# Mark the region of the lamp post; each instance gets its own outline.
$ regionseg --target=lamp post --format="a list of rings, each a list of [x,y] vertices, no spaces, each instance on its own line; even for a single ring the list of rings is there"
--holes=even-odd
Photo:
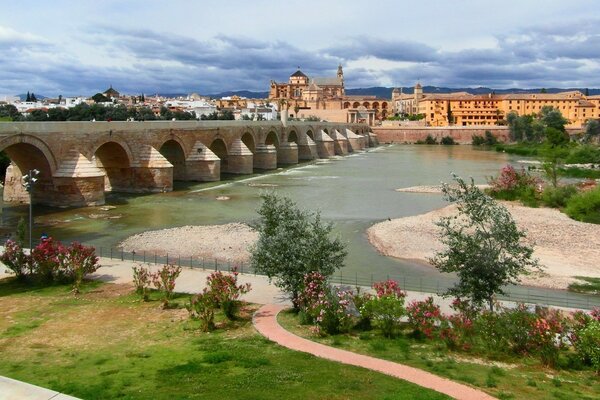
[[[32,250],[32,238],[33,216],[32,206],[33,200],[33,195],[32,195],[34,184],[38,181],[37,177],[41,171],[34,169],[28,171],[30,172],[22,177],[22,184],[25,189],[29,195],[29,245],[30,253]]]

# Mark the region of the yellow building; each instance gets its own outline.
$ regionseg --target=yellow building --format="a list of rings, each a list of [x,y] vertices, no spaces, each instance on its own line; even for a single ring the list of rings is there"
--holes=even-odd
[[[460,126],[483,125],[495,125],[504,120],[509,112],[515,112],[519,115],[538,114],[544,106],[550,106],[558,109],[569,122],[568,126],[575,128],[582,127],[587,120],[600,117],[600,96],[586,96],[578,91],[571,91],[551,94],[547,93],[532,94],[474,95],[464,92],[444,94],[424,93],[420,84],[416,84],[414,94],[403,94],[395,89],[392,95],[394,112],[410,114],[424,114],[427,126],[441,126],[456,125]]]
[[[310,78],[299,70],[292,74],[287,83],[279,83],[271,81],[269,100],[285,106],[292,117],[304,118],[312,116],[318,117],[324,120],[336,122],[361,122],[373,125],[387,118],[392,105],[388,99],[379,99],[374,96],[349,96],[345,94],[343,69],[339,64],[336,77]]]

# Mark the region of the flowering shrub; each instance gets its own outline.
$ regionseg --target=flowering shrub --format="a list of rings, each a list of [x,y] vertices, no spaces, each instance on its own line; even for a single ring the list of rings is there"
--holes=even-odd
[[[314,324],[314,331],[319,334],[331,334],[349,331],[353,323],[353,316],[351,312],[353,292],[349,290],[344,290],[332,288],[328,285],[324,276],[318,272],[312,272],[305,275],[304,280],[304,287],[300,294],[298,303],[301,309],[305,314],[308,321]]]
[[[25,255],[20,245],[12,241],[7,241],[4,253],[0,256],[0,260],[6,264],[19,278],[24,278],[27,274],[47,282],[74,282],[73,292],[79,293],[80,286],[85,275],[96,271],[99,266],[94,247],[86,247],[74,241],[70,246],[65,246],[51,237],[43,241],[32,250],[31,255]]]
[[[151,274],[149,269],[140,265],[139,267],[133,266],[133,282],[135,287],[136,293],[140,294],[143,300],[148,302],[148,297],[147,290],[150,285],[151,281]]]
[[[168,308],[173,293],[175,288],[175,282],[177,278],[181,272],[181,267],[173,265],[165,265],[160,269],[156,273],[152,274],[152,280],[153,284],[158,290],[162,292],[163,296],[163,308]]]
[[[30,266],[30,257],[25,254],[21,246],[16,242],[11,240],[7,240],[5,244],[4,251],[0,256],[0,261],[6,265],[16,276],[19,280],[20,279],[24,278]]]
[[[534,186],[538,183],[536,179],[527,173],[523,167],[520,171],[515,170],[509,163],[500,170],[498,177],[489,179],[492,192],[509,191],[513,191],[526,186]]]
[[[357,328],[364,330],[369,330],[372,328],[370,316],[362,313],[360,311],[364,304],[373,298],[372,294],[366,293],[361,293],[360,287],[357,287],[354,295],[352,301],[354,303],[354,307],[359,311],[359,319],[356,325]]]
[[[565,320],[560,311],[556,310],[552,310],[545,308],[541,308],[536,311],[536,316],[529,333],[529,340],[532,348],[539,352],[542,361],[545,365],[554,366],[558,360],[559,352],[565,345],[563,338],[565,331]]]
[[[600,322],[600,308],[596,307],[595,308],[594,307],[590,313],[591,317],[597,321]]]
[[[95,272],[99,267],[98,262],[98,258],[95,254],[95,248],[84,246],[77,242],[73,242],[70,247],[65,247],[59,244],[58,249],[59,249],[57,257],[59,262],[58,270],[62,278],[73,282],[73,292],[78,295],[82,281],[85,275]]]
[[[65,251],[64,246],[50,237],[39,244],[31,251],[31,268],[32,272],[45,281],[50,281],[55,280],[59,281],[65,278],[59,269],[60,265],[58,256],[60,252]]]
[[[238,308],[240,303],[239,298],[241,295],[249,292],[252,286],[248,283],[241,285],[237,285],[238,274],[239,274],[236,268],[233,269],[231,274],[224,274],[220,271],[212,273],[207,279],[207,285],[214,298],[215,307],[221,307],[226,317],[232,320],[235,319]]]
[[[402,291],[397,281],[389,279],[381,282],[376,282],[373,284],[373,288],[376,292],[378,298],[380,298],[384,296],[391,295],[398,297],[402,297],[402,298],[406,297],[406,292]]]
[[[412,301],[406,308],[409,325],[412,328],[415,335],[420,336],[421,334],[430,339],[434,337],[435,333],[436,325],[440,323],[441,315],[440,307],[433,302],[433,298],[431,296],[423,301]]]
[[[186,305],[186,307],[192,319],[196,319],[200,321],[202,330],[206,332],[214,329],[214,311],[216,307],[214,295],[205,288],[202,293],[192,296],[190,303]]]
[[[474,325],[474,321],[480,313],[480,308],[474,305],[470,301],[456,298],[452,302],[450,306],[454,312],[454,314],[443,316],[440,321],[440,337],[450,349],[457,349],[468,350],[472,347],[473,338],[475,334]]]
[[[578,332],[578,339],[574,345],[578,354],[583,361],[593,367],[597,374],[600,374],[600,321],[595,319],[590,321],[587,325]]]
[[[400,323],[400,319],[405,313],[404,305],[406,293],[399,288],[398,283],[392,280],[386,280],[388,281],[378,282],[373,285],[377,295],[365,301],[360,310],[361,317],[368,318],[373,321],[386,337],[393,337]]]

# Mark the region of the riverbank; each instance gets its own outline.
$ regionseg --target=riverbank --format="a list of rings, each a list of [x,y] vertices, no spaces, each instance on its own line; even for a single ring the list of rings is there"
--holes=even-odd
[[[527,232],[527,241],[534,246],[534,255],[544,268],[544,272],[522,277],[522,284],[557,289],[566,289],[570,283],[577,282],[575,276],[600,277],[600,225],[584,223],[573,220],[556,209],[544,208],[529,208],[506,202],[501,203],[508,208],[519,227]],[[438,237],[439,228],[434,223],[441,218],[457,213],[455,204],[449,206],[420,215],[396,219],[375,224],[366,231],[370,242],[382,255],[403,259],[411,259],[425,262],[443,247]]]
[[[145,252],[151,254],[155,253],[159,256],[165,256],[169,254],[174,256],[215,259],[227,262],[248,262],[250,255],[248,248],[258,240],[258,233],[246,224],[238,223],[231,223],[220,225],[194,226],[186,226],[153,231],[147,231],[130,237],[121,242],[119,246],[125,251],[129,252],[134,251],[138,253]]]

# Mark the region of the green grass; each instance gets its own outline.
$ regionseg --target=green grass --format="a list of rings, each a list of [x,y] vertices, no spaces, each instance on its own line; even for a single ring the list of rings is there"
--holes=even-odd
[[[568,288],[571,291],[581,293],[600,294],[600,278],[579,276],[574,277],[579,280],[586,281],[581,283],[571,283]]]
[[[517,143],[513,144],[497,144],[492,147],[498,152],[502,152],[510,154],[514,154],[524,156],[534,157],[539,155],[540,145],[531,143]]]
[[[560,176],[575,178],[588,179],[600,179],[600,169],[588,169],[573,167],[569,167],[567,168],[560,168],[558,171]]]
[[[216,322],[220,329],[210,333],[202,333],[197,322],[190,320],[182,307],[189,296],[180,294],[175,300],[176,308],[162,311],[156,292],[151,292],[151,302],[144,303],[131,293],[132,287],[124,285],[85,283],[82,296],[73,297],[69,286],[35,287],[31,288],[12,279],[0,280],[0,374],[86,399],[297,399],[447,399],[443,395],[379,373],[344,365],[285,349],[260,336],[251,325],[251,315],[256,306],[244,305],[239,321],[229,322],[218,313]]]
[[[541,366],[539,360],[530,356],[514,357],[498,354],[491,360],[473,350],[469,352],[456,352],[448,350],[441,342],[413,339],[406,328],[398,337],[391,339],[384,338],[376,331],[352,332],[348,334],[323,337],[314,336],[307,325],[301,325],[295,314],[288,312],[284,312],[279,315],[279,321],[282,326],[299,335],[330,346],[335,340],[340,348],[420,368],[441,376],[470,385],[501,399],[517,399],[540,400],[549,398],[550,389],[554,398],[598,399],[600,394],[600,378],[588,370],[554,370]]]
[[[0,117],[0,122],[12,122],[12,118],[7,116],[3,117]]]

